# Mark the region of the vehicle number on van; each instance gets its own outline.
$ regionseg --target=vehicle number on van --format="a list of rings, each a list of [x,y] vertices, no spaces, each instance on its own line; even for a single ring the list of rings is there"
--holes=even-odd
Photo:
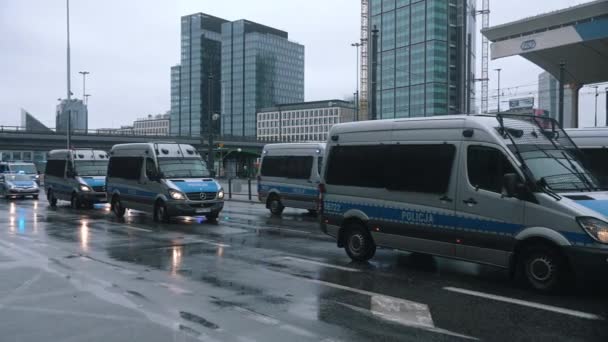
[[[337,203],[333,202],[326,202],[324,205],[324,209],[328,211],[335,212],[341,212],[341,205]]]

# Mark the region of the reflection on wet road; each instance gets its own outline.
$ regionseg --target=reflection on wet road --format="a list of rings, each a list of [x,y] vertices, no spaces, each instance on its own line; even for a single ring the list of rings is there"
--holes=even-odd
[[[52,210],[42,198],[38,201],[24,200],[0,201],[0,267],[4,281],[0,282],[0,331],[11,340],[24,341],[52,340],[91,341],[279,341],[294,340],[317,341],[450,341],[454,340],[533,341],[608,340],[608,297],[600,290],[577,290],[562,296],[540,295],[514,285],[504,270],[428,256],[380,249],[371,263],[354,264],[333,241],[319,232],[315,219],[303,211],[286,210],[282,218],[271,217],[262,205],[228,201],[218,223],[206,222],[204,218],[178,218],[170,224],[156,224],[148,214],[130,211],[123,221],[116,219],[104,205],[91,210],[73,211],[64,204]]]

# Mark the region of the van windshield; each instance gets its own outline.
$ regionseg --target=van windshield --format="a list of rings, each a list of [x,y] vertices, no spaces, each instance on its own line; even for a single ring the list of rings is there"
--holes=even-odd
[[[75,165],[76,171],[79,176],[105,176],[107,173],[108,164],[108,160],[89,160],[87,161],[75,161]]]
[[[203,178],[211,176],[209,172],[202,160],[198,159],[165,158],[159,158],[159,167],[165,178]]]
[[[38,173],[36,167],[32,164],[10,164],[9,167],[10,172],[15,173],[34,174]]]
[[[568,151],[560,149],[539,149],[528,151],[524,148],[521,152],[521,156],[533,175],[535,179],[555,191],[592,191],[600,190],[600,185],[592,174],[582,166],[578,159],[571,155]]]

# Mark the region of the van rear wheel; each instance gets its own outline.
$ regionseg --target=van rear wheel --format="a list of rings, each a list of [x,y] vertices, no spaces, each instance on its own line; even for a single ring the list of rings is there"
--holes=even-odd
[[[375,254],[376,250],[376,246],[370,234],[364,227],[359,224],[351,224],[346,229],[344,240],[344,247],[346,252],[351,259],[355,261],[364,262],[370,260]]]
[[[520,279],[524,280],[530,288],[543,292],[555,292],[561,290],[568,280],[569,273],[567,261],[554,247],[544,244],[534,244],[523,249],[520,255],[519,271]]]
[[[280,216],[285,208],[282,204],[279,197],[277,195],[273,195],[269,200],[268,206],[270,210],[273,215]]]
[[[111,206],[112,210],[118,219],[119,218],[123,218],[125,214],[126,210],[122,205],[119,196],[114,196],[112,199]]]

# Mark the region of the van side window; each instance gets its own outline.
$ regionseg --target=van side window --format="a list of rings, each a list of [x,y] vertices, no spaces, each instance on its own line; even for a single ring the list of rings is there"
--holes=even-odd
[[[286,177],[287,173],[287,157],[281,156],[268,156],[263,158],[262,162],[261,173],[262,176],[275,177]]]
[[[589,169],[589,171],[597,177],[603,187],[608,186],[608,148],[583,148],[585,149],[580,149],[583,153],[586,160],[586,165]]]
[[[149,180],[157,174],[157,167],[155,162],[153,159],[148,157],[147,159],[146,157],[146,175]]]
[[[474,187],[497,193],[502,193],[503,183],[503,176],[508,173],[516,173],[511,163],[507,158],[502,151],[494,148],[483,146],[469,146],[467,153],[467,166],[469,183]]]
[[[309,179],[313,163],[313,156],[268,156],[263,158],[261,172],[261,176],[274,177],[280,177],[298,179]]]
[[[48,175],[58,177],[63,177],[66,165],[66,161],[64,160],[48,160],[46,166],[45,174]]]
[[[309,179],[312,171],[313,160],[313,156],[290,156],[287,161],[287,177],[295,179]]]
[[[327,162],[326,172],[327,176],[326,180],[327,184],[376,188],[380,188],[384,187],[384,182],[382,173],[386,162],[390,160],[390,150],[387,146],[375,145],[369,146],[338,146],[334,147],[330,150]]]
[[[132,180],[139,180],[141,171],[143,164],[143,157],[112,157],[109,162],[108,171],[108,177],[114,177]]]
[[[449,186],[456,149],[454,145],[446,144],[436,144],[432,145],[393,145],[391,149],[392,153],[385,168],[385,174],[386,188],[391,190],[424,193],[439,194],[443,194],[447,192]]]

